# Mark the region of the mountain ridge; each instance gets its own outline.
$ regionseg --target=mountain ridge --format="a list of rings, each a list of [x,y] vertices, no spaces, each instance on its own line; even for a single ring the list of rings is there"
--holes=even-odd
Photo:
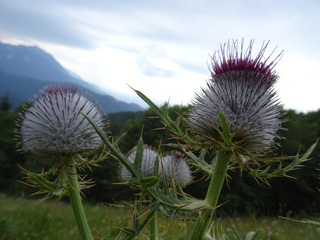
[[[95,85],[76,77],[76,73],[70,74],[70,71],[65,68],[50,54],[36,46],[13,45],[2,43],[0,40],[0,97],[7,96],[9,99],[13,108],[16,108],[39,92],[39,90],[48,85],[66,84],[78,87],[87,95],[91,97],[100,105],[102,110],[106,113],[120,112],[125,111],[143,111],[144,109],[136,103],[128,103],[118,100],[112,96],[105,93]]]

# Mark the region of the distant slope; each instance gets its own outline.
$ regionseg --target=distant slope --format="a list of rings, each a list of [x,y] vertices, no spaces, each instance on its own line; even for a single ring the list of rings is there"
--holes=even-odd
[[[38,94],[39,90],[48,85],[54,85],[58,83],[54,82],[48,82],[30,78],[29,77],[10,75],[0,71],[0,97],[7,95],[8,96],[12,106],[14,109],[18,107],[29,99],[33,98],[34,94]],[[105,113],[109,113],[129,111],[141,111],[143,110],[139,105],[135,104],[130,104],[116,100],[116,99],[108,95],[104,95],[98,94],[88,89],[82,88],[84,93],[98,103],[102,109]],[[77,86],[77,84],[68,83],[68,85],[73,85]]]
[[[90,96],[98,102],[106,113],[128,111],[143,111],[144,109],[140,106],[133,103],[129,104],[118,100],[111,96],[106,94],[95,85],[84,81],[82,79],[75,77],[77,74],[72,74],[62,66],[49,54],[38,47],[20,46],[16,46],[5,44],[0,42],[0,97],[8,95],[13,107],[15,108],[29,99],[42,88],[47,85],[58,84],[62,84],[75,85],[82,88],[86,94]]]

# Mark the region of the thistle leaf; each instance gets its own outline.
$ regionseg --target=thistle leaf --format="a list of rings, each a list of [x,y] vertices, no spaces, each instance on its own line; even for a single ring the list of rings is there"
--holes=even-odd
[[[226,150],[231,150],[232,142],[233,135],[230,132],[228,126],[227,121],[224,115],[220,110],[219,112],[219,119],[221,124],[222,130],[223,131],[218,133],[220,133],[220,135],[224,141]]]
[[[148,176],[150,177],[141,178],[139,181],[140,185],[144,188],[148,188],[153,186],[158,183],[158,177],[156,176]]]
[[[142,157],[143,153],[143,140],[140,138],[138,141],[137,145],[136,152],[135,160],[133,166],[134,164],[135,169],[141,172],[141,164],[143,156]]]
[[[248,167],[248,171],[250,175],[257,179],[264,181],[271,178],[278,177],[291,177],[291,176],[287,174],[292,171],[296,170],[302,167],[304,162],[310,160],[309,156],[315,148],[318,142],[318,139],[306,152],[306,153],[301,156],[298,152],[295,156],[283,157],[279,160],[275,159],[271,159],[266,165],[264,169],[259,168],[255,169],[251,167]],[[272,171],[271,164],[272,166],[275,162],[279,162],[277,167],[276,170]],[[291,161],[288,165],[284,166],[283,165],[283,161],[289,161],[287,160],[291,160]]]

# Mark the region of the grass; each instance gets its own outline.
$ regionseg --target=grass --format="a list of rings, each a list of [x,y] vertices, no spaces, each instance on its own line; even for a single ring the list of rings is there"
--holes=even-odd
[[[58,239],[62,240],[66,239],[71,240],[80,238],[70,205],[66,203],[49,201],[42,202],[37,200],[18,199],[0,196],[0,240],[31,239],[54,240]],[[312,240],[320,239],[320,229],[315,226],[290,221],[278,218],[263,218],[245,217],[247,218],[219,219],[219,228],[223,227],[226,233],[232,233],[231,221],[243,235],[249,231],[260,229],[259,239],[267,240],[296,240],[305,239]],[[93,233],[96,239],[115,239],[119,232],[119,228],[131,226],[132,220],[132,213],[130,208],[121,207],[114,207],[102,205],[85,205],[86,214]],[[160,214],[159,224],[161,239],[171,240],[188,239],[192,223],[188,221],[180,221],[165,217]],[[148,229],[144,229],[143,233],[147,235]],[[136,239],[148,239],[142,236]]]

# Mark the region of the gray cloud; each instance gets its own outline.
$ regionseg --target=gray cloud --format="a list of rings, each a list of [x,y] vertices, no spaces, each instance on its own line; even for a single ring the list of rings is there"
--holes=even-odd
[[[310,42],[313,46],[317,44],[320,35],[313,28],[319,24],[319,1],[312,0],[307,4],[296,1],[292,2],[286,1],[276,2],[248,0],[226,2],[202,0],[175,0],[151,1],[145,0],[129,1],[70,0],[66,1],[60,0],[49,1],[33,0],[26,1],[10,0],[1,0],[0,5],[0,34],[22,37],[81,48],[92,48],[103,42],[108,45],[116,44],[120,47],[130,49],[130,39],[133,38],[151,42],[178,42],[188,45],[196,45],[206,47],[210,52],[223,39],[249,37],[274,40],[278,42],[280,37],[285,39],[288,44],[296,42]],[[127,39],[127,42],[123,41],[122,46],[114,41],[114,37]],[[304,44],[302,48],[308,49],[310,45]],[[292,31],[296,27],[299,33]],[[293,41],[288,41],[289,37]]]
[[[138,57],[137,60],[138,65],[139,65],[140,72],[148,76],[155,77],[164,77],[169,78],[174,76],[174,71],[170,69],[161,68],[156,66],[149,61],[145,58],[141,57]]]
[[[2,35],[11,34],[18,37],[34,39],[40,41],[82,48],[90,48],[94,46],[94,41],[84,34],[81,28],[79,28],[73,18],[63,11],[63,8],[49,3],[45,4],[45,1],[35,2],[39,5],[34,6],[31,1],[19,1],[19,3],[15,3],[15,1],[5,1],[0,3],[0,32]]]
[[[210,72],[210,65],[200,64],[191,63],[186,61],[176,61],[177,64],[182,68],[192,72],[196,72],[202,74],[209,74]]]

